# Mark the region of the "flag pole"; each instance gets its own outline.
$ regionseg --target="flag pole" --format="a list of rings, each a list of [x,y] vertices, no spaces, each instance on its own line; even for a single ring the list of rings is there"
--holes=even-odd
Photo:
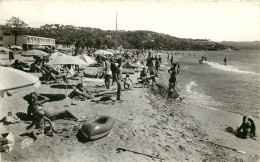
[[[116,27],[115,40],[115,52],[116,54],[117,42],[117,11],[116,14]]]

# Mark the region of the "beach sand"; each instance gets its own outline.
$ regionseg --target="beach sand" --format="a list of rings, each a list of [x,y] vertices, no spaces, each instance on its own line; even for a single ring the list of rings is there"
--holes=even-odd
[[[165,96],[166,92],[161,88],[156,87],[151,91],[151,87],[143,88],[139,85],[131,90],[122,92],[122,102],[117,102],[109,101],[101,103],[94,102],[90,100],[84,101],[78,101],[72,100],[68,97],[62,100],[44,103],[44,107],[52,107],[56,110],[68,110],[81,119],[89,120],[98,115],[107,115],[112,117],[115,121],[112,131],[105,137],[95,141],[82,141],[77,138],[77,133],[83,122],[77,122],[66,120],[55,120],[54,122],[57,129],[62,132],[54,135],[54,137],[42,136],[37,140],[32,142],[30,146],[23,148],[22,143],[25,139],[31,139],[26,136],[22,136],[26,131],[26,126],[29,124],[22,121],[19,123],[8,125],[0,125],[1,133],[5,131],[9,131],[13,133],[15,137],[15,147],[10,153],[1,153],[2,161],[22,161],[26,162],[33,161],[155,161],[161,161],[158,159],[153,159],[147,156],[130,152],[117,152],[117,148],[123,148],[150,155],[170,161],[259,161],[260,140],[258,135],[257,141],[250,139],[240,139],[229,133],[225,132],[225,128],[229,126],[235,128],[239,126],[242,121],[241,117],[235,114],[218,110],[203,109],[195,105],[188,104],[184,101],[174,100],[169,101]],[[9,110],[14,113],[21,112],[26,112],[28,104],[23,98],[27,93],[23,93],[8,98],[0,99],[0,118],[6,115]],[[36,91],[40,94],[66,94],[65,86],[51,85],[42,84]],[[225,146],[245,152],[245,154],[219,146],[220,145]],[[130,75],[134,82],[139,74]],[[159,85],[166,86],[164,81],[158,81]],[[71,86],[69,86],[68,93],[72,91]],[[256,125],[260,125],[259,120],[256,120]],[[69,84],[77,84],[75,80]],[[89,82],[92,86],[95,82]],[[259,128],[256,133],[259,135]],[[115,100],[116,96],[111,98]],[[94,99],[96,102],[99,98]]]

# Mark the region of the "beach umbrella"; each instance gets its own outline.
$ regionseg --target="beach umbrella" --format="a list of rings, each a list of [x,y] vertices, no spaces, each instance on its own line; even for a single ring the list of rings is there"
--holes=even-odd
[[[38,77],[35,76],[28,73],[24,72],[20,70],[15,69],[6,67],[0,67],[0,76],[4,76],[5,77],[0,77],[0,97],[4,97],[6,93],[10,92],[14,93],[18,93],[30,90],[34,88],[38,88],[41,85]]]
[[[97,62],[90,57],[86,55],[78,55],[80,56],[76,56],[86,62],[88,65],[88,66]]]
[[[13,51],[5,47],[0,47],[0,52],[4,52],[7,53],[11,51]]]
[[[66,55],[64,56],[60,56],[53,59],[49,62],[47,63],[50,65],[83,65],[87,66],[88,64],[86,62],[79,58],[74,56]],[[67,74],[69,73],[71,72],[69,70],[66,66]],[[66,95],[67,93],[67,83],[66,85]],[[66,74],[66,79],[67,77],[67,76]],[[82,76],[81,79],[82,81]]]
[[[12,44],[11,49],[17,49],[22,50],[23,48],[21,46],[13,45]]]
[[[67,55],[60,52],[56,52],[52,54],[48,54],[50,55],[44,57],[44,58],[49,59],[53,59],[60,56],[64,56]]]
[[[81,59],[77,57],[68,55],[64,55],[64,56],[55,57],[55,58],[51,60],[48,64],[53,65],[83,65],[87,66],[88,64],[84,61]]]
[[[97,51],[93,53],[96,55],[113,55],[113,53],[105,50],[97,50]]]
[[[47,53],[43,51],[37,50],[33,49],[35,50],[30,50],[23,53],[22,56],[29,57],[38,56],[36,57],[41,57],[48,56],[48,53]]]

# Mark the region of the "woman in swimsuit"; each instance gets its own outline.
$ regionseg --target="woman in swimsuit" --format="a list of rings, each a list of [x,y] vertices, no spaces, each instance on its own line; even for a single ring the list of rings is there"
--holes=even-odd
[[[47,108],[43,108],[42,104],[50,100],[46,97],[42,96],[40,96],[44,98],[41,100],[38,99],[39,95],[35,92],[34,92],[29,95],[29,97],[28,101],[29,105],[27,111],[27,119],[32,120],[36,119],[35,118],[35,113],[36,113],[43,110],[44,111],[44,115],[49,115],[48,118],[52,120],[59,119],[63,119],[68,118],[76,120],[78,120],[72,113],[67,110],[55,111],[53,109],[51,110]],[[52,113],[49,112],[53,111],[52,112]]]

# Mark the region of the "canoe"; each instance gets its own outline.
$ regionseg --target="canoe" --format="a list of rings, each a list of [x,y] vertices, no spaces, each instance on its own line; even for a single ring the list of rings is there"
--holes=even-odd
[[[111,130],[114,124],[114,119],[108,116],[98,116],[98,118],[97,116],[93,122],[86,122],[82,125],[81,129],[80,129],[83,135],[90,140],[95,140],[103,137],[110,133]]]
[[[99,77],[98,76],[97,74],[93,74],[87,73],[84,71],[83,72],[84,77],[95,78]]]

